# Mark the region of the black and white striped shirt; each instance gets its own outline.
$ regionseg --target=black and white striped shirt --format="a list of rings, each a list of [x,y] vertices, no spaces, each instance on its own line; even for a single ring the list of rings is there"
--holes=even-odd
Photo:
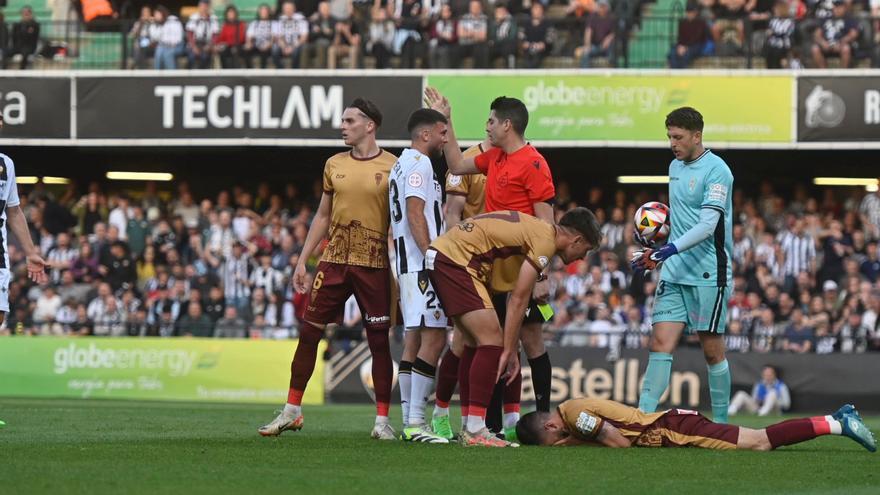
[[[62,274],[65,269],[56,267],[59,263],[71,263],[78,258],[79,254],[78,250],[73,249],[69,247],[65,248],[55,247],[48,252],[47,260],[53,267],[50,272],[51,280],[54,284],[60,283]]]
[[[626,230],[625,226],[622,224],[617,224],[609,222],[601,227],[601,229],[605,244],[609,249],[613,249],[624,241],[624,237]]]
[[[297,12],[290,17],[284,16],[280,16],[274,25],[276,37],[283,40],[288,45],[296,45],[303,35],[308,35],[309,31],[309,24],[307,19],[301,14]]]
[[[816,256],[815,243],[812,237],[806,234],[803,234],[799,236],[791,232],[784,232],[780,238],[780,243],[785,256],[783,268],[783,274],[786,276],[796,276],[803,271],[809,272],[811,268],[811,262]]]
[[[267,294],[277,292],[283,289],[283,273],[271,267],[265,268],[261,266],[254,269],[251,274],[249,279],[252,289],[256,289],[261,287],[265,290]]]
[[[249,277],[250,259],[246,254],[238,258],[229,257],[225,261],[222,268],[222,277],[225,297],[229,299],[250,297],[250,288],[248,284]]]

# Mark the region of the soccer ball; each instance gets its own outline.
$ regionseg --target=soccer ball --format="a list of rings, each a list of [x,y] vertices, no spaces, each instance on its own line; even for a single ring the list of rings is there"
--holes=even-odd
[[[636,212],[634,218],[636,232],[641,236],[644,241],[654,246],[658,246],[664,244],[668,239],[670,232],[670,216],[668,206],[662,203],[653,201],[643,204]]]

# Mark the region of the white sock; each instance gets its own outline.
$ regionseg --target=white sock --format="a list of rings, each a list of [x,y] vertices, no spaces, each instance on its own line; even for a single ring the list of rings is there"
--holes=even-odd
[[[375,421],[375,425],[386,425],[390,422],[388,416],[381,416],[377,415]]]
[[[504,428],[510,428],[515,427],[520,418],[519,412],[512,412],[508,413],[504,413],[503,422]]]
[[[467,424],[466,428],[469,433],[476,433],[486,428],[485,418],[479,416],[475,416],[467,415]]]
[[[436,405],[435,406],[433,412],[433,416],[436,417],[444,417],[449,415],[449,411],[448,407],[440,407]]]
[[[412,426],[416,426],[425,424],[425,410],[427,401],[434,385],[434,376],[436,372],[436,368],[418,358],[413,367],[409,413],[407,425]]]
[[[400,391],[402,412],[402,421],[405,428],[407,424],[410,408],[411,386],[411,373],[410,369],[413,364],[401,361],[402,369],[405,365],[405,369],[399,371],[398,378],[398,382]]]
[[[288,403],[284,405],[283,412],[284,413],[295,418],[301,415],[301,406]]]
[[[824,417],[828,423],[830,427],[830,433],[834,435],[842,435],[842,426],[840,422],[835,420],[832,416],[828,415]]]

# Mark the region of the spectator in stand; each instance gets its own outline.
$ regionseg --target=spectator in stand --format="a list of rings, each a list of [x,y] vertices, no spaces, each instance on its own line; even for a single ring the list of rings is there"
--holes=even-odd
[[[226,308],[222,319],[218,320],[215,326],[214,335],[215,338],[247,338],[247,323],[243,319],[239,317],[236,308],[231,306]]]
[[[534,2],[530,10],[530,17],[524,28],[523,37],[521,44],[521,48],[524,54],[526,68],[532,69],[536,69],[540,67],[549,49],[553,35],[551,26],[544,16],[544,6],[540,3]]]
[[[275,43],[273,51],[273,60],[276,67],[283,68],[282,58],[287,58],[291,59],[291,68],[297,69],[301,67],[301,59],[307,43],[309,34],[309,27],[308,20],[300,13],[296,11],[295,3],[291,0],[286,0],[282,3],[281,14],[276,22]]]
[[[488,36],[489,28],[487,15],[483,14],[481,0],[472,0],[469,5],[469,11],[467,15],[462,16],[458,23],[459,58],[473,57],[473,68],[488,68],[489,54]]]
[[[778,415],[787,411],[791,405],[790,393],[786,384],[779,379],[776,369],[772,366],[766,365],[762,370],[761,379],[753,387],[751,394],[741,390],[736,392],[731,401],[728,411],[729,416],[735,415],[744,407],[749,413],[764,416],[771,414]]]
[[[328,50],[328,68],[335,69],[339,57],[348,57],[349,64],[349,68],[354,69],[358,68],[358,62],[361,40],[357,24],[353,22],[352,15],[352,0],[331,0],[331,15],[336,21],[334,28],[335,32],[333,42]]]
[[[127,233],[128,219],[133,216],[133,212],[130,206],[128,197],[123,193],[116,198],[116,207],[110,211],[108,219],[108,225],[116,227],[119,233],[119,238],[123,240],[127,240]]]
[[[12,26],[11,41],[11,48],[7,56],[3,58],[3,70],[7,68],[9,60],[16,55],[21,56],[20,67],[21,70],[25,70],[32,59],[36,54],[39,41],[40,27],[39,23],[34,18],[32,8],[27,5],[20,10],[21,19]]]
[[[807,325],[803,310],[799,308],[795,308],[792,312],[791,316],[791,320],[782,337],[782,350],[802,354],[809,353],[814,350],[815,333],[813,328]]]
[[[865,195],[860,204],[858,212],[860,216],[862,224],[866,228],[868,236],[871,240],[876,240],[880,239],[880,187],[872,193]],[[878,184],[880,184],[880,178],[878,178]]]
[[[211,68],[215,51],[214,38],[219,34],[220,28],[217,17],[211,11],[211,0],[199,0],[197,12],[190,16],[186,24],[187,53],[189,62],[189,69],[206,69]]]
[[[154,32],[156,47],[154,62],[154,68],[158,70],[167,69],[177,69],[177,58],[185,53],[185,45],[184,28],[177,16],[171,15],[168,9],[164,5],[159,5],[155,11],[155,16],[157,28]]]
[[[224,18],[225,20],[220,32],[215,39],[214,43],[215,49],[219,54],[222,68],[240,68],[245,54],[244,48],[247,39],[246,36],[247,29],[244,23],[240,20],[237,8],[234,5],[230,5],[226,8]],[[145,202],[145,208],[155,208],[160,211],[160,204],[155,204],[147,206]]]
[[[714,8],[715,21],[711,27],[712,34],[717,54],[722,55],[732,55],[740,52],[745,45],[745,24],[748,14],[746,10],[746,0],[718,0]]]
[[[257,10],[257,16],[255,20],[249,23],[247,31],[247,40],[244,48],[246,56],[245,61],[246,67],[251,67],[253,57],[258,57],[260,61],[260,68],[265,69],[268,67],[268,61],[272,54],[273,46],[273,35],[276,30],[274,26],[275,22],[271,19],[272,13],[268,4],[261,4]]]
[[[817,68],[827,68],[827,57],[839,57],[841,68],[849,68],[852,60],[853,52],[859,36],[858,24],[848,13],[848,8],[845,0],[833,0],[832,16],[824,19],[818,27],[813,31],[813,38],[814,42],[811,49],[814,63]]]
[[[792,292],[797,275],[801,272],[807,272],[811,275],[816,274],[816,252],[814,239],[805,232],[804,225],[804,219],[801,215],[788,220],[791,228],[781,233],[779,239],[784,256],[783,273],[784,280],[783,287],[784,292]]]
[[[321,1],[318,5],[318,11],[309,19],[310,29],[310,34],[307,52],[310,60],[310,67],[315,68],[327,68],[327,52],[330,46],[333,42],[336,34],[335,21],[331,16],[330,11],[330,4],[326,1]]]
[[[581,68],[589,68],[591,64],[591,59],[597,57],[607,57],[611,66],[615,67],[615,59],[616,19],[610,12],[610,6],[607,0],[597,0],[597,9],[588,19],[584,32],[583,45],[575,50],[575,57],[579,59]]]
[[[141,15],[134,24],[129,34],[133,41],[133,50],[134,68],[139,69],[147,69],[147,60],[153,56],[155,51],[155,46],[153,32],[156,28],[153,11],[149,5],[144,5],[141,9]]]
[[[189,302],[186,315],[180,318],[177,324],[177,335],[188,337],[213,337],[214,333],[213,322],[202,311],[202,307],[200,302],[194,300]]]
[[[500,1],[495,4],[494,21],[491,26],[489,61],[492,65],[497,59],[501,58],[505,67],[511,69],[516,68],[516,61],[518,30],[516,19],[511,14],[506,4]]]
[[[669,55],[670,67],[674,69],[683,69],[688,68],[693,60],[703,55],[710,40],[710,29],[705,20],[700,16],[699,5],[694,1],[688,1],[685,18],[679,21],[677,40],[675,45]]]
[[[878,255],[878,242],[871,242],[867,244],[866,254],[861,262],[860,269],[861,274],[873,284],[880,278],[880,255]]]
[[[374,57],[376,61],[376,68],[380,69],[389,68],[391,65],[391,55],[396,29],[394,22],[388,18],[388,12],[386,8],[379,7],[372,10],[371,21],[368,28],[368,35],[365,49],[365,53]]]
[[[113,337],[124,336],[126,329],[125,325],[127,316],[117,299],[111,295],[105,295],[100,306],[98,306],[92,317],[92,321],[94,322],[93,335],[98,336],[109,336]]]
[[[432,68],[449,68],[458,66],[457,46],[458,44],[458,22],[454,19],[451,5],[446,3],[441,6],[439,18],[432,24],[430,46],[431,60],[430,64]]]
[[[45,257],[51,268],[49,275],[52,283],[57,284],[61,282],[63,272],[70,269],[73,263],[79,256],[79,252],[71,247],[70,236],[65,231],[56,235],[55,245]]]
[[[423,32],[427,25],[428,19],[420,0],[402,0],[394,12],[394,18],[397,28],[394,44],[394,53],[401,57],[401,68],[415,68],[415,63],[417,56],[423,60],[423,64],[427,65],[426,55],[427,45]]]
[[[795,19],[791,17],[787,0],[776,0],[773,10],[773,16],[769,21],[766,40],[764,46],[764,52],[767,69],[783,69],[783,61],[788,61],[787,66],[794,68],[800,68],[793,63],[792,56],[793,39],[796,26]]]
[[[39,333],[44,335],[55,334],[59,334],[58,328],[55,328],[55,318],[63,303],[53,286],[49,285],[43,289],[34,306],[33,317],[34,322],[38,327]]]

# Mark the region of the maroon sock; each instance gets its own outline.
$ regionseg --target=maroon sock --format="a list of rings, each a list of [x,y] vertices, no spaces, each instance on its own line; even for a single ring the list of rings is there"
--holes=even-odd
[[[315,367],[318,345],[323,335],[323,331],[317,327],[304,321],[299,328],[299,337],[294,357],[291,366],[291,375],[289,385],[289,389],[288,404],[301,405],[302,396],[311,377]]]
[[[519,372],[512,382],[504,387],[503,402],[505,412],[510,412],[513,408],[512,406],[516,405],[516,411],[521,401],[522,383],[523,378],[521,372]]]
[[[454,354],[450,347],[443,356],[438,369],[436,385],[436,402],[438,406],[448,408],[449,403],[454,392],[458,377],[458,369],[460,365],[460,359]]]
[[[811,419],[804,418],[784,421],[770,426],[766,428],[766,433],[772,448],[774,449],[782,446],[795,444],[815,438],[818,436]]]
[[[458,377],[460,401],[463,418],[467,416],[469,404],[469,386],[470,372],[477,348],[465,346],[459,361]]]
[[[480,410],[485,411],[491,400],[493,390],[495,386],[499,360],[503,351],[502,346],[478,346],[470,369],[469,378],[469,415],[476,415],[474,410]]]
[[[367,337],[372,356],[372,374],[376,400],[377,414],[381,416],[387,416],[390,405],[391,397],[393,369],[389,340],[389,328],[367,329]]]

